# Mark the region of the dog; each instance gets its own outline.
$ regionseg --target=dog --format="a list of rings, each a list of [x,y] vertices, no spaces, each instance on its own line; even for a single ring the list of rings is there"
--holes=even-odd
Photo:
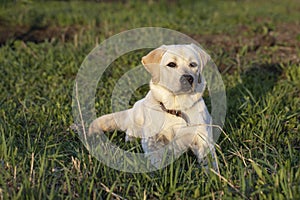
[[[177,45],[163,45],[158,48],[151,51],[146,56],[142,57],[142,63],[146,70],[151,74],[150,89],[145,98],[136,102],[131,109],[105,115],[96,119],[90,124],[88,134],[91,135],[98,133],[102,134],[103,132],[117,130],[126,131],[126,141],[135,138],[141,138],[142,147],[145,153],[149,158],[151,164],[157,167],[161,166],[164,159],[163,149],[170,151],[175,158],[179,157],[186,150],[191,149],[196,156],[199,163],[204,162],[209,152],[214,159],[215,151],[211,124],[212,120],[202,96],[206,86],[205,78],[202,73],[207,64],[211,59],[209,55],[201,48],[194,44],[179,44]],[[213,168],[217,169],[216,163],[213,161]]]

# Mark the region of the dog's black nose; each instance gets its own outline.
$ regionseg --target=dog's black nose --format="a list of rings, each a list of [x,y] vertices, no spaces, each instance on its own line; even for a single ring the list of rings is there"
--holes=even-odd
[[[182,75],[180,79],[181,84],[186,85],[192,86],[194,80],[193,76],[189,75]]]

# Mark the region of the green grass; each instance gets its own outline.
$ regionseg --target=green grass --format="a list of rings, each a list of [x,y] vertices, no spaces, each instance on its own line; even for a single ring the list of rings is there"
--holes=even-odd
[[[156,26],[170,28],[192,34],[205,33],[232,33],[235,27],[241,25],[249,25],[253,27],[260,25],[258,22],[263,21],[270,26],[279,22],[297,22],[300,17],[298,10],[300,6],[296,0],[278,1],[212,1],[199,2],[189,1],[178,1],[178,3],[171,3],[166,0],[159,3],[152,1],[143,2],[134,0],[123,3],[103,3],[85,2],[84,7],[82,2],[75,1],[65,2],[46,2],[42,1],[38,2],[26,1],[22,1],[16,6],[11,3],[3,4],[0,13],[0,19],[10,24],[34,26],[42,26],[53,25],[66,26],[74,24],[86,26],[90,28],[98,28],[101,33],[109,35],[129,29],[145,26]]]
[[[231,73],[224,71],[222,75],[226,87],[228,110],[224,130],[227,135],[221,135],[218,144],[218,159],[220,163],[220,176],[211,172],[207,173],[199,167],[194,156],[189,153],[184,154],[178,160],[167,167],[158,171],[144,174],[134,174],[117,171],[106,166],[89,155],[76,133],[69,128],[73,121],[71,104],[73,84],[78,70],[83,59],[95,46],[96,36],[100,41],[121,31],[142,26],[159,26],[171,28],[190,35],[231,34],[232,38],[258,34],[256,30],[268,26],[276,30],[277,25],[284,23],[293,23],[299,26],[299,6],[297,1],[230,1],[216,1],[192,3],[172,3],[168,7],[166,1],[158,4],[149,2],[144,4],[137,2],[120,3],[66,2],[45,2],[23,1],[16,4],[10,3],[3,4],[0,10],[0,21],[12,26],[65,26],[76,25],[82,27],[83,31],[78,33],[78,40],[62,41],[58,38],[35,44],[30,42],[9,39],[0,49],[0,199],[113,199],[118,195],[127,199],[215,199],[300,199],[300,133],[299,129],[300,113],[300,62],[275,62],[272,54],[263,53],[267,50],[274,52],[279,45],[265,47],[253,52],[259,55],[255,56],[246,44],[239,46],[237,50],[220,48],[217,43],[205,46],[212,54],[216,63],[234,69]],[[106,72],[110,79],[106,77],[101,81],[103,88],[98,91],[97,109],[99,114],[110,112],[110,94],[116,80],[125,72],[138,64],[144,52],[137,52],[122,57],[114,63],[114,68]],[[134,147],[135,143],[124,145],[125,138],[119,138],[116,134],[125,135],[122,133],[113,133],[111,139],[123,147]],[[140,99],[146,92],[147,86],[137,91],[133,100]],[[244,23],[249,29],[241,34],[235,30]],[[299,58],[299,47],[295,49]],[[287,47],[294,45],[288,42]]]

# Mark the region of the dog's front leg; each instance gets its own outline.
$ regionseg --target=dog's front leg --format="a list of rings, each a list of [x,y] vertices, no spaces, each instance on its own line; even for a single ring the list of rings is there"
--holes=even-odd
[[[211,131],[210,129],[204,126],[197,127],[193,126],[189,126],[187,127],[183,127],[177,130],[176,136],[173,140],[173,145],[174,151],[176,154],[180,154],[188,148],[190,148],[196,156],[199,163],[200,165],[200,163],[208,170],[209,165],[209,161],[208,157],[211,157],[211,164],[213,169],[217,172],[219,171],[217,163],[216,156],[213,139],[210,133]]]
[[[209,171],[210,164],[211,165],[212,169],[218,173],[219,171],[218,165],[216,157],[216,151],[215,153],[214,143],[211,137],[205,137],[205,135],[203,135],[199,134],[196,139],[195,142],[190,145],[191,150],[192,150],[197,157],[198,161],[198,163],[205,167],[206,171]]]
[[[130,119],[128,117],[128,113],[131,111],[129,110],[131,109],[123,111],[104,115],[96,119],[90,124],[89,129],[89,135],[91,135],[97,133],[102,133],[105,131],[121,130],[123,131],[127,129],[128,128],[128,124]]]

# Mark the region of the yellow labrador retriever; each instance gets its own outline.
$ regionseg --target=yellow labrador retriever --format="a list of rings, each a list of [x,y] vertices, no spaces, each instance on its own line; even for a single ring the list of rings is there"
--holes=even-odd
[[[142,146],[145,153],[149,158],[153,165],[159,167],[162,163],[164,151],[160,151],[160,149],[167,149],[172,151],[173,156],[177,157],[190,148],[198,158],[198,162],[202,162],[204,158],[209,152],[214,156],[214,148],[211,124],[211,117],[202,98],[206,85],[205,79],[202,75],[203,69],[211,57],[203,50],[194,44],[187,45],[164,45],[152,51],[147,55],[142,58],[142,63],[146,69],[152,76],[150,83],[150,90],[144,98],[135,103],[131,109],[102,116],[93,121],[89,128],[89,134],[102,133],[105,131],[119,130],[126,131],[126,138],[138,137],[142,139]]]

